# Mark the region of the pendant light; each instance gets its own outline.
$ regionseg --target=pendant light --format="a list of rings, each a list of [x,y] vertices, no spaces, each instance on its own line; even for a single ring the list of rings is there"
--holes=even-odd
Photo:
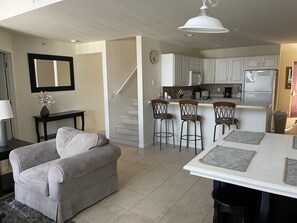
[[[222,23],[219,20],[212,16],[208,9],[206,5],[206,0],[202,0],[203,4],[197,17],[192,18],[187,21],[185,25],[178,28],[179,30],[188,32],[203,33],[225,33],[229,32],[229,30],[223,27]]]

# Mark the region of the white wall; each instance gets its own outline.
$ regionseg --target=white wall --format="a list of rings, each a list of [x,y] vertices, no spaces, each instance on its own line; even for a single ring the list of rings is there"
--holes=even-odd
[[[234,57],[257,56],[260,55],[279,55],[280,53],[280,45],[265,45],[261,46],[251,46],[245,47],[231,48],[221,49],[207,50],[200,51],[201,57],[208,58],[215,58]]]
[[[123,90],[118,96],[116,93],[136,66],[136,42],[135,38],[130,38],[126,39],[123,39],[106,42],[107,68],[108,89],[109,101],[109,126],[111,135],[115,130],[115,125],[121,121],[121,115],[125,114],[127,106],[131,105],[133,99],[137,99],[137,79],[136,75],[132,77]]]
[[[99,122],[98,118],[93,117],[95,111],[99,112],[100,101],[99,96],[96,100],[96,94],[99,94],[100,84],[100,72],[97,76],[94,72],[90,73],[86,72],[86,68],[83,64],[85,59],[84,57],[76,56],[76,48],[75,44],[69,43],[65,43],[20,35],[13,35],[12,39],[13,51],[13,61],[15,84],[14,84],[16,95],[18,126],[19,138],[33,142],[36,141],[36,136],[34,124],[33,115],[38,115],[41,108],[35,97],[36,93],[31,93],[28,65],[27,53],[34,53],[58,55],[69,56],[74,56],[75,91],[67,91],[51,92],[57,102],[49,108],[51,112],[58,112],[70,110],[85,110],[85,129],[88,131],[95,131],[100,130]],[[53,122],[49,123],[49,133],[56,132],[57,128],[64,125],[71,126],[73,125],[73,120],[69,119],[61,122]],[[97,70],[100,70],[101,64],[100,56],[97,56],[98,60],[98,64]],[[80,120],[78,123],[78,127],[80,127]],[[92,99],[91,103],[87,102]],[[93,122],[95,118],[97,122]]]

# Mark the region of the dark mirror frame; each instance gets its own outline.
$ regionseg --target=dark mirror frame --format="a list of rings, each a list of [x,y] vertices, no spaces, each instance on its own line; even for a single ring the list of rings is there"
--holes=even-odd
[[[74,74],[73,57],[62,56],[54,55],[36,54],[28,53],[29,70],[31,87],[31,91],[32,93],[36,92],[45,91],[63,91],[74,90],[75,88],[74,78]],[[64,61],[69,62],[70,74],[70,86],[55,86],[41,87],[37,87],[36,81],[34,59],[47,60],[51,60]]]
[[[285,85],[285,89],[291,89],[292,75],[293,75],[292,72],[292,67],[286,67],[286,76]]]

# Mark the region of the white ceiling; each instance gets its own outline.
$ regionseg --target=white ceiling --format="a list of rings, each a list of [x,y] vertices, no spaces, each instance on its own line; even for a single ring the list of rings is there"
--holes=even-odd
[[[224,34],[196,34],[192,37],[184,37],[185,33],[177,30],[177,28],[185,23],[188,19],[197,15],[202,4],[201,0],[65,0],[60,2],[0,21],[0,26],[8,29],[17,31],[54,40],[67,41],[71,39],[76,39],[82,42],[88,42],[104,40],[120,39],[140,35],[193,48],[202,49],[211,49],[258,45],[288,43],[297,43],[297,0],[219,0],[218,6],[214,8],[209,7],[212,14],[220,20],[226,28],[239,30]]]

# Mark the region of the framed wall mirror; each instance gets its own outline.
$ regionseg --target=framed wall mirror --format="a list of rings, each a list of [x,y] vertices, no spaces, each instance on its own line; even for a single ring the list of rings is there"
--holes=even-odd
[[[31,92],[50,91],[62,91],[73,90],[75,89],[74,78],[73,58],[71,57],[53,55],[35,54],[28,53],[28,57],[30,78],[31,88]]]
[[[292,77],[292,67],[286,67],[286,76],[285,85],[285,89],[291,89]]]

